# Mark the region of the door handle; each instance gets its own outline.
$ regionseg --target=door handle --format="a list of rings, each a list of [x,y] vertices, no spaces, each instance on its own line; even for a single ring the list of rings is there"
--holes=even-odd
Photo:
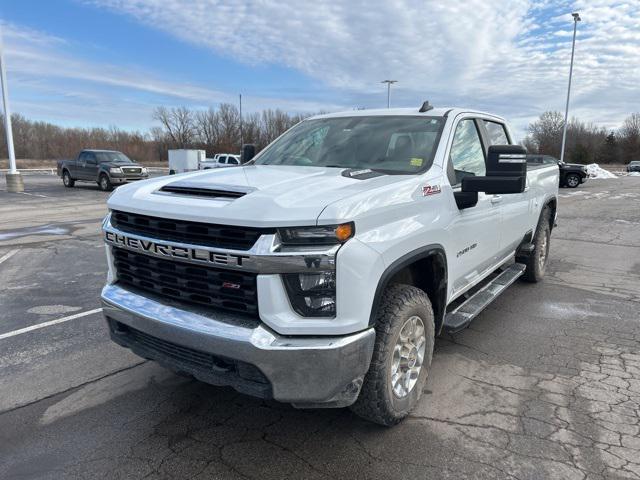
[[[500,195],[493,195],[491,198],[491,203],[494,204],[500,203],[502,200],[502,196]]]

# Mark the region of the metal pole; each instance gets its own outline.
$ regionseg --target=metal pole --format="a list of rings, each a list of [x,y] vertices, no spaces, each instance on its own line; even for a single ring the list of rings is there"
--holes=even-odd
[[[12,132],[11,119],[8,96],[8,90],[3,53],[3,44],[0,38],[0,77],[2,89],[2,93],[5,122],[5,126],[9,159],[9,174],[17,174],[16,164]]]
[[[241,148],[242,150],[243,142],[243,126],[242,107],[242,96],[243,95],[239,94],[239,105],[240,125],[240,132]]]
[[[16,163],[12,131],[11,119],[8,96],[8,89],[3,52],[3,46],[2,33],[0,30],[0,86],[2,93],[5,121],[5,127],[9,159],[9,170],[6,175],[6,187],[8,192],[24,192],[24,185],[22,177],[16,167]]]
[[[560,163],[564,162],[564,155],[565,151],[566,137],[568,122],[568,116],[571,86],[573,65],[574,59],[575,44],[577,28],[577,22],[582,21],[578,13],[572,13],[574,21],[574,28],[573,35],[571,56],[569,77],[567,94],[565,114],[565,119],[563,129],[562,144],[561,148]]]
[[[387,108],[390,108],[390,90],[391,84],[396,83],[397,83],[397,80],[385,80],[380,83],[386,83],[387,85]]]

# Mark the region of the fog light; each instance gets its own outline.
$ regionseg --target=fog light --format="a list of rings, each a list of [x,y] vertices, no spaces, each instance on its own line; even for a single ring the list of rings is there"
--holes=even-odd
[[[326,317],[335,316],[336,310],[336,281],[335,271],[327,271],[321,272],[294,274],[287,274],[283,275],[284,282],[289,296],[290,301],[295,311],[301,315],[307,317]]]

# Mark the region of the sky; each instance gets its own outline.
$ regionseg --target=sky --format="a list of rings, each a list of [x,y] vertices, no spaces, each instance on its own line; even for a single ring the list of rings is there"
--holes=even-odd
[[[527,125],[545,110],[564,111],[573,31],[571,12],[579,11],[583,20],[578,24],[570,115],[607,128],[617,128],[630,113],[640,111],[640,0],[510,0],[422,1],[372,0],[332,1],[102,0],[0,0],[0,18],[12,111],[30,118],[68,126],[108,126],[146,131],[155,124],[151,116],[156,106],[186,106],[196,109],[214,108],[222,102],[236,103],[241,92],[246,113],[275,107],[295,114],[386,107],[386,86],[380,83],[384,79],[398,80],[391,92],[392,107],[418,107],[427,99],[435,106],[457,106],[484,110],[506,117],[519,139],[526,135]]]

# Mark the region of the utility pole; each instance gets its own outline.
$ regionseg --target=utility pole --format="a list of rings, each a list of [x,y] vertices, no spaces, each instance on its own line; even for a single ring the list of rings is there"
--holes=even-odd
[[[390,90],[391,84],[396,83],[397,83],[397,80],[385,80],[380,83],[386,83],[387,85],[387,107],[389,110],[390,106]]]
[[[239,94],[239,106],[240,126],[240,145],[242,151],[243,141],[243,127],[242,106],[242,96],[243,95]]]
[[[13,141],[11,119],[8,96],[8,90],[3,51],[4,46],[0,31],[0,81],[1,85],[4,111],[5,121],[5,126],[9,159],[9,170],[6,175],[7,192],[20,192],[24,191],[24,185],[22,177],[16,167],[15,153]]]
[[[572,76],[574,57],[576,34],[577,28],[577,24],[581,19],[579,13],[572,13],[574,21],[574,26],[572,46],[571,56],[569,77],[567,94],[564,125],[560,158],[560,163],[564,162],[564,155],[565,151],[566,137],[568,122],[568,116],[570,95]]]

